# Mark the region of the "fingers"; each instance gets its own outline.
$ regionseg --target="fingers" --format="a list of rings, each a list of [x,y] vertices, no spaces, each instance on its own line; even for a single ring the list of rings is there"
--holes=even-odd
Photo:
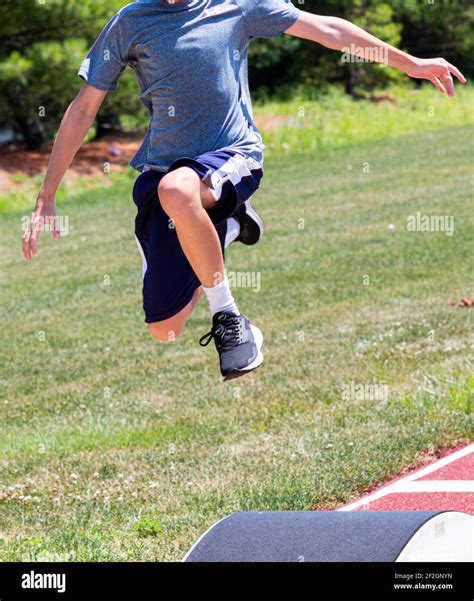
[[[54,239],[60,239],[61,235],[59,225],[59,221],[56,217],[52,219],[51,230],[52,235]]]
[[[454,81],[452,75],[453,75],[462,83],[466,83],[466,79],[459,69],[442,58],[433,59],[427,63],[428,68],[428,72],[425,78],[430,80],[441,93],[446,94],[452,98],[455,94]]]
[[[433,84],[441,93],[446,94],[446,91],[443,85],[439,79],[440,78],[435,77],[429,80],[433,83]]]
[[[39,215],[35,215],[31,222],[31,234],[29,242],[30,252],[32,256],[37,255],[37,244],[41,228],[42,227],[41,218]]]
[[[31,233],[30,226],[28,226],[28,228],[25,232],[22,238],[22,249],[24,257],[27,262],[31,261],[30,241]]]
[[[449,63],[447,63],[447,65],[449,72],[453,74],[461,83],[466,84],[467,80],[463,74],[462,74],[458,68],[453,65]]]
[[[37,254],[37,244],[40,231],[41,227],[41,217],[37,214],[33,214],[28,224],[28,226],[23,236],[22,243],[22,248],[24,257],[27,262],[32,261],[33,256]]]
[[[454,82],[452,76],[452,74],[463,84],[467,82],[466,78],[464,76],[457,67],[448,62],[443,59],[443,65],[445,72],[441,77],[442,82],[447,92],[448,96],[452,97],[455,95]]]
[[[441,78],[444,87],[447,92],[448,96],[452,97],[453,96],[455,95],[454,88],[454,83],[451,75],[449,71],[447,71]]]
[[[37,243],[40,231],[40,227],[38,227],[38,221],[33,218],[28,225],[28,227],[23,236],[22,241],[22,248],[24,257],[27,262],[31,261],[34,255],[37,254]]]
[[[22,249],[25,260],[29,262],[38,253],[38,241],[40,233],[45,226],[48,226],[51,230],[52,235],[54,239],[59,239],[61,237],[58,220],[54,214],[46,217],[40,215],[40,211],[36,210],[29,221],[27,228],[22,238]]]

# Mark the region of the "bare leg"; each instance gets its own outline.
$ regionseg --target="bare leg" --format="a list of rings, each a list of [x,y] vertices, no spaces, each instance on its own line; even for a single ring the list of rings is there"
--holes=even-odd
[[[220,241],[215,228],[206,210],[214,205],[215,201],[209,188],[201,180],[195,171],[187,167],[183,167],[167,174],[161,181],[158,188],[158,194],[163,210],[174,222],[181,247],[198,278],[205,287],[210,288],[214,286],[224,279],[224,261]]]
[[[212,330],[200,339],[200,344],[205,347],[213,338],[219,355],[221,374],[225,380],[230,380],[246,374],[260,366],[263,360],[263,355],[261,351],[263,336],[260,330],[251,324],[245,316],[239,313],[225,273],[223,254],[219,237],[206,209],[211,208],[215,201],[209,188],[205,186],[196,172],[188,167],[182,167],[165,175],[158,186],[158,196],[164,212],[173,220],[181,248],[202,285],[202,291],[206,295],[212,317]],[[193,301],[198,302],[195,295],[192,302],[173,318],[150,326],[151,334],[161,340],[174,340],[184,327],[186,321],[194,307]]]
[[[166,342],[173,342],[183,331],[187,321],[197,304],[202,294],[202,288],[197,288],[191,301],[178,313],[172,317],[166,320],[149,324],[149,329],[152,336],[158,340]]]

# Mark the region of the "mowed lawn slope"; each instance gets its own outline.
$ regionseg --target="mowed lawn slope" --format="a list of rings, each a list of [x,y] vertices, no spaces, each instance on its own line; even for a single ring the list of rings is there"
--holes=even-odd
[[[3,215],[0,228],[2,322],[0,420],[0,559],[143,560],[179,560],[197,537],[215,521],[237,510],[306,509],[335,506],[420,459],[423,454],[472,437],[472,310],[447,306],[449,302],[472,297],[473,216],[472,189],[473,128],[458,128],[317,154],[268,159],[264,181],[255,201],[267,224],[266,238],[254,249],[235,244],[228,253],[228,269],[261,275],[261,289],[237,288],[234,293],[242,309],[264,331],[266,360],[261,369],[243,380],[221,383],[215,350],[199,348],[197,339],[209,329],[208,309],[202,302],[182,339],[169,345],[158,345],[147,333],[141,309],[141,263],[133,237],[134,208],[129,196],[132,180],[74,196],[61,205],[61,214],[69,216],[71,233],[59,243],[43,233],[38,257],[28,266],[20,256],[20,215]],[[407,217],[415,213],[454,216],[455,233],[407,231]],[[389,396],[344,395],[350,386],[378,384]]]

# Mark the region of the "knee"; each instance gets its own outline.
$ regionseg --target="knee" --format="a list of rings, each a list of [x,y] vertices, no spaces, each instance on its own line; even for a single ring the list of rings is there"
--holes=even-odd
[[[183,332],[184,326],[181,325],[167,324],[164,322],[156,322],[158,323],[149,324],[149,330],[152,337],[157,340],[163,342],[172,342],[176,340]]]
[[[194,206],[199,206],[199,177],[195,172],[188,168],[183,168],[171,172],[164,176],[160,182],[158,188],[158,196],[162,207],[168,216],[175,219],[180,217],[183,213],[193,209]]]

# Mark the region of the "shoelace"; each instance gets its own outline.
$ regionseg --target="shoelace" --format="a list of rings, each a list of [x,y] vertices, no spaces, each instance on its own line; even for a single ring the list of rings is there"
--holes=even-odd
[[[243,340],[243,334],[242,321],[238,316],[227,318],[224,323],[220,323],[216,326],[212,328],[210,332],[201,337],[199,344],[203,347],[208,346],[214,338],[219,349],[220,350],[229,350],[233,348]]]

